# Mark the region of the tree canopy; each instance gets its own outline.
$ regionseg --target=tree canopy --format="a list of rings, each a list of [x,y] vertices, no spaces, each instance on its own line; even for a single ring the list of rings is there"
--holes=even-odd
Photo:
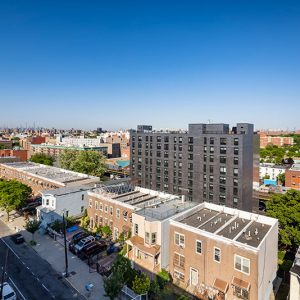
[[[32,234],[32,239],[34,242],[34,233],[38,230],[40,225],[40,221],[36,220],[29,220],[25,225],[25,229]]]
[[[274,194],[271,199],[267,203],[267,215],[271,217],[277,218],[279,221],[279,241],[283,246],[288,247],[295,248],[299,246],[300,242],[300,192],[295,190],[290,190],[283,194]]]
[[[38,153],[31,156],[30,161],[37,163],[46,165],[53,166],[54,161],[55,161],[54,157],[47,155],[46,155],[42,153]]]
[[[292,146],[288,146],[280,147],[271,144],[266,146],[266,148],[264,148],[260,149],[260,161],[262,162],[269,163],[282,164],[285,158],[289,158],[292,163],[291,157],[299,157],[300,155],[300,147],[296,145]]]
[[[92,150],[84,151],[72,150],[66,149],[61,153],[60,158],[60,163],[61,167],[73,171],[91,175],[101,177],[106,170],[105,165],[105,158],[100,152]]]
[[[1,180],[0,183],[0,208],[4,209],[5,210],[7,214],[7,218],[9,219],[9,213],[12,211],[21,207],[25,204],[27,198],[31,195],[32,191],[32,189],[28,186],[21,183],[15,180]]]
[[[134,281],[133,279],[132,288],[135,293],[140,295],[145,294],[149,291],[150,287],[150,280],[143,272],[140,276],[136,275]]]

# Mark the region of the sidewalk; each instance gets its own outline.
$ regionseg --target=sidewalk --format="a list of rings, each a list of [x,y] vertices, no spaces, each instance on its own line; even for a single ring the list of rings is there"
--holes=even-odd
[[[66,280],[82,295],[87,299],[95,300],[108,299],[104,295],[103,280],[100,274],[96,272],[90,273],[89,266],[74,255],[68,251],[68,263],[70,276]],[[34,238],[38,245],[32,247],[41,257],[50,263],[54,270],[61,274],[65,273],[65,257],[64,253],[63,240],[59,240],[55,241],[47,235],[43,235],[36,231]],[[23,235],[27,243],[32,239],[32,235],[24,229],[25,222],[23,217],[16,218],[12,221],[7,222],[6,215],[2,216],[0,211],[0,218],[13,232],[20,231]],[[85,284],[93,284],[93,288],[91,292],[87,292],[85,288]]]

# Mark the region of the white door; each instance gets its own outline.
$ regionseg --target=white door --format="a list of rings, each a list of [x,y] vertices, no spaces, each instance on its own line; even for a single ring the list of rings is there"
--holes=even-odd
[[[194,286],[196,286],[198,283],[198,270],[197,270],[193,268],[191,268],[190,271],[190,284]]]

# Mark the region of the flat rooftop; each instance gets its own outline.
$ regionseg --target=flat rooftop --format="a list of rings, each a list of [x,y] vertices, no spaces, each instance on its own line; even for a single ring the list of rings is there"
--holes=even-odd
[[[93,186],[85,185],[83,186],[70,186],[59,188],[52,190],[44,190],[43,189],[42,194],[50,194],[57,197],[69,194],[86,191],[91,189],[92,187]]]
[[[119,180],[113,181],[109,184],[105,183],[92,190],[92,193],[104,197],[129,205],[136,208],[136,213],[144,216],[149,219],[158,220],[163,220],[194,206],[198,205],[200,203],[189,202],[185,202],[177,196],[157,191],[138,187],[131,185],[127,179],[123,180]]]
[[[199,205],[199,210],[192,212],[188,215],[186,215],[182,218],[176,220],[176,217],[174,220],[186,225],[199,229],[199,232],[203,231],[250,246],[255,248],[259,247],[260,243],[268,233],[273,224],[275,224],[276,220],[271,218],[229,208],[209,203],[205,203]]]
[[[55,167],[49,166],[44,165],[31,162],[16,162],[14,163],[3,163],[4,166],[21,171],[38,178],[65,184],[79,183],[86,184],[91,183],[99,181],[99,178],[97,177],[71,171]]]
[[[295,171],[300,171],[300,164],[294,164],[290,169],[290,170]]]

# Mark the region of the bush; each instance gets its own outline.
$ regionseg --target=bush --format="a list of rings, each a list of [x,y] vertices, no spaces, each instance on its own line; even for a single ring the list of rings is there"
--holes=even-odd
[[[157,275],[157,281],[159,285],[160,289],[163,289],[165,286],[170,280],[170,276],[168,272],[164,269],[162,269]]]
[[[140,295],[144,294],[148,292],[150,288],[150,281],[149,277],[147,277],[143,272],[140,277],[136,275],[134,280],[132,283],[132,289],[135,293]]]
[[[150,299],[159,299],[160,295],[160,287],[157,281],[158,280],[152,280],[150,283],[149,295]]]

